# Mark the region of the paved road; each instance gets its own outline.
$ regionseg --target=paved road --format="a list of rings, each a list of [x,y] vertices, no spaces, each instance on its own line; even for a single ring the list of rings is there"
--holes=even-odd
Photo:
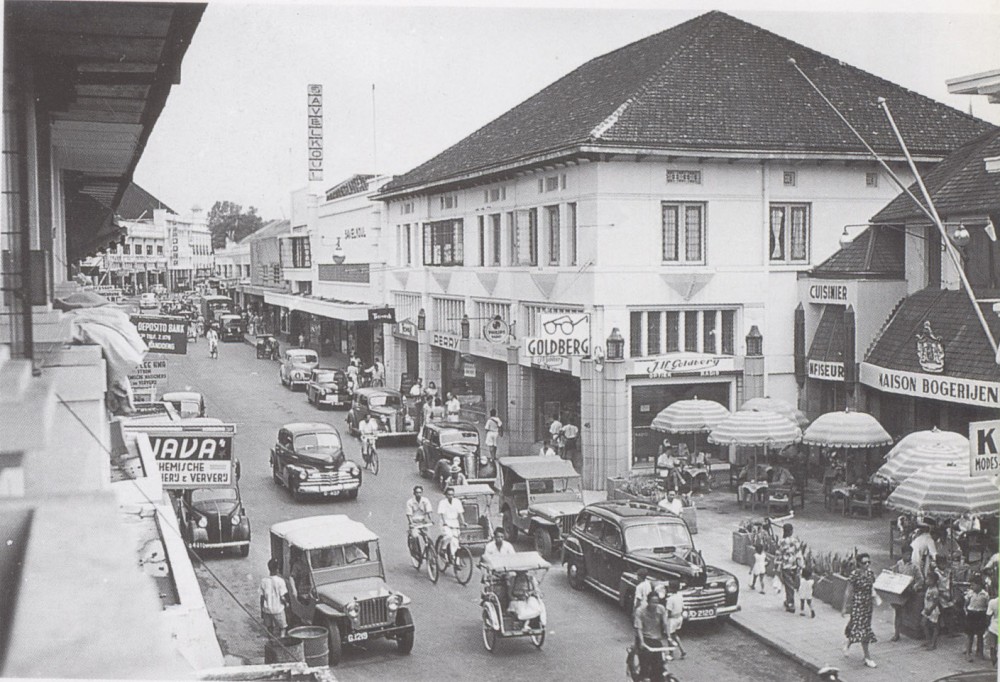
[[[280,424],[295,421],[328,421],[344,432],[348,455],[360,462],[358,441],[346,435],[344,412],[320,412],[308,404],[303,393],[293,393],[279,385],[277,363],[255,359],[253,349],[246,344],[220,343],[220,360],[209,360],[205,341],[190,346],[188,356],[168,356],[168,388],[200,390],[205,393],[208,415],[237,423],[236,452],[242,463],[241,489],[253,526],[254,537],[249,558],[212,556],[196,569],[224,653],[232,663],[262,663],[264,639],[259,629],[233,599],[239,600],[255,617],[258,612],[257,586],[269,556],[267,529],[277,521],[318,514],[343,513],[366,524],[379,535],[389,584],[411,597],[416,630],[415,645],[411,656],[398,656],[393,643],[380,641],[349,651],[335,673],[340,680],[450,679],[455,680],[569,679],[588,680],[623,679],[624,652],[632,637],[629,621],[613,602],[590,592],[572,591],[561,566],[554,566],[542,584],[550,624],[543,650],[535,650],[525,638],[502,641],[498,652],[489,655],[481,643],[478,575],[465,587],[444,575],[436,586],[411,567],[406,554],[403,506],[412,486],[421,481],[412,462],[412,445],[380,446],[381,470],[377,477],[367,475],[357,501],[295,502],[271,481],[267,456]],[[812,680],[812,675],[729,624],[700,624],[681,633],[689,656],[673,665],[675,673],[684,680]],[[430,496],[435,505],[440,496],[435,490]]]

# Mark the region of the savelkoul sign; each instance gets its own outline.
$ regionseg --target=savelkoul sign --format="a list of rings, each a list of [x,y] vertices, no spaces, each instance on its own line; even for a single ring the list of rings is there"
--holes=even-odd
[[[859,379],[861,383],[887,392],[992,408],[996,408],[1000,401],[1000,383],[946,376],[915,373],[889,369],[866,363],[861,363]]]

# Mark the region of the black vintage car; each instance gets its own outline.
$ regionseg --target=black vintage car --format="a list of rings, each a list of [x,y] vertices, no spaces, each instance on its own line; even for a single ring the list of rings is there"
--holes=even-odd
[[[294,423],[283,426],[278,432],[276,443],[270,454],[270,463],[274,482],[287,488],[297,501],[307,495],[345,496],[351,499],[357,498],[362,482],[361,467],[345,457],[339,432],[332,425],[321,423]]]
[[[360,436],[359,426],[370,414],[374,415],[379,427],[378,438],[405,437],[416,437],[417,433],[415,416],[412,408],[399,392],[389,388],[370,387],[357,389],[354,394],[353,401],[347,417],[347,425],[352,435]]]
[[[178,508],[180,525],[184,539],[191,549],[236,549],[243,558],[249,555],[251,536],[250,522],[243,506],[238,485],[224,487],[198,488],[184,491],[180,496]]]
[[[326,406],[350,408],[352,395],[348,387],[347,375],[339,369],[325,368],[313,368],[306,390],[308,402],[319,408]]]
[[[496,474],[495,463],[487,461],[484,465],[480,461],[481,445],[478,429],[473,423],[459,422],[436,421],[424,423],[417,440],[418,444],[416,458],[419,473],[423,476],[431,478],[443,489],[451,475],[453,461],[457,456],[463,474],[469,483],[492,483]]]
[[[564,541],[562,555],[571,587],[578,590],[588,586],[617,600],[622,607],[631,611],[639,568],[645,568],[655,583],[667,583],[671,592],[680,589],[683,596],[685,621],[717,619],[738,611],[739,583],[735,576],[716,567],[706,565],[700,551],[696,549],[687,525],[679,516],[650,504],[621,501],[607,501],[588,505],[577,515],[572,531]]]
[[[244,324],[242,319],[239,315],[233,314],[223,314],[218,318],[218,322],[220,329],[220,340],[225,342],[228,341],[242,341],[244,337]]]

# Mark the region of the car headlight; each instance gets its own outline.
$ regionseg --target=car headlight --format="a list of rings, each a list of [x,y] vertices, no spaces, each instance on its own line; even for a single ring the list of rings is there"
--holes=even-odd
[[[207,528],[208,523],[206,517],[200,517],[198,520],[197,524],[199,528]]]
[[[394,594],[388,597],[387,604],[387,608],[390,612],[395,611],[399,608],[402,603],[402,598],[399,594]]]
[[[234,527],[239,525],[241,521],[241,516],[237,513],[238,514],[233,514],[230,519],[231,523]]]
[[[738,590],[738,585],[735,579],[729,578],[731,579],[727,580],[725,585],[727,593],[736,593]]]
[[[355,601],[353,601],[347,605],[346,610],[347,613],[350,618],[355,619],[359,616],[360,610],[359,604]]]

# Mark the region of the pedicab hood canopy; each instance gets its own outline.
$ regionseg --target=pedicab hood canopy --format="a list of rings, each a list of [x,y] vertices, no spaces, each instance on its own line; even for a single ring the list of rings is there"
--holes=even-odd
[[[484,570],[496,572],[513,572],[545,569],[549,569],[551,565],[537,551],[529,551],[525,552],[517,552],[513,554],[503,554],[483,555],[482,564]]]
[[[363,524],[353,520],[345,515],[321,515],[280,522],[271,526],[271,533],[278,537],[286,539],[288,543],[304,550],[318,549],[355,543],[377,541],[378,537]]]

